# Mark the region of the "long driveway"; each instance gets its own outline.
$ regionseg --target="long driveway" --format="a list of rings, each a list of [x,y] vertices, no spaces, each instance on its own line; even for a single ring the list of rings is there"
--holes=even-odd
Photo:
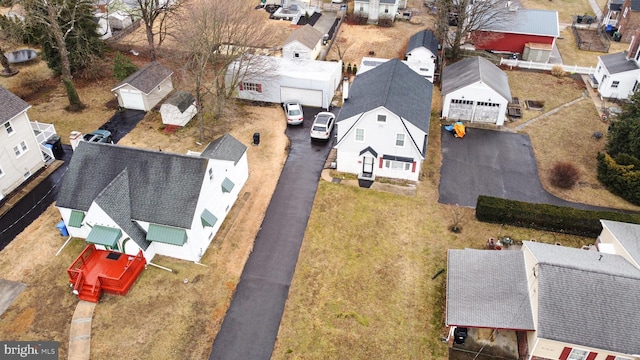
[[[260,229],[254,243],[254,248],[246,264],[232,301],[214,343],[210,359],[233,360],[250,360],[270,359],[293,275],[322,169],[331,147],[331,143],[311,141],[309,137],[309,130],[315,114],[320,110],[306,107],[303,126],[289,127],[286,132],[291,142],[290,152]]]

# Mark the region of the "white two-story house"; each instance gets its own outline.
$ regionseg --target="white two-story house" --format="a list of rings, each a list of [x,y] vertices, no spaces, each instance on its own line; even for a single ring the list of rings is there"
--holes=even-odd
[[[631,94],[638,90],[640,79],[640,28],[638,28],[635,33],[627,51],[599,56],[595,73],[589,77],[592,86],[597,89],[601,97],[612,99],[628,99]]]

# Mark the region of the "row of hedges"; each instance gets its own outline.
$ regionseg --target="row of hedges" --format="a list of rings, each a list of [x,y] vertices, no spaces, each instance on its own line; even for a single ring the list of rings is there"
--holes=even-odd
[[[613,159],[609,154],[603,153],[599,153],[597,157],[598,163],[598,179],[606,186],[608,190],[636,205],[640,205],[640,161],[633,156],[622,153],[617,155]]]
[[[571,234],[588,237],[596,237],[603,231],[599,220],[604,219],[622,222],[640,224],[640,214],[630,214],[605,211],[593,211],[543,204],[534,204],[486,196],[478,196],[476,208],[476,216],[479,221],[524,227],[547,231]]]

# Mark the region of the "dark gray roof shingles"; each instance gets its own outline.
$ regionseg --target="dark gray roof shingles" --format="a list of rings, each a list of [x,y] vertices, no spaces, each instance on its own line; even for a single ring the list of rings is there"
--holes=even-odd
[[[246,152],[247,146],[242,143],[229,134],[225,134],[210,143],[201,154],[202,157],[218,160],[234,161],[234,165],[243,155]]]
[[[611,74],[616,74],[639,69],[638,65],[635,61],[631,59],[627,59],[627,52],[619,52],[616,53],[600,56],[600,58],[607,70]]]
[[[165,67],[157,61],[146,64],[146,65],[116,85],[112,90],[112,91],[126,84],[128,84],[146,94],[148,94],[164,80],[173,74],[173,71]]]
[[[409,40],[407,48],[407,53],[419,47],[423,47],[429,50],[436,57],[438,53],[438,48],[439,42],[435,35],[432,31],[428,30],[423,30],[413,35]]]
[[[445,67],[442,77],[442,94],[445,95],[479,81],[484,83],[509,101],[511,101],[511,94],[507,75],[499,68],[488,60],[480,57],[470,57]]]
[[[446,321],[447,325],[509,329],[535,330],[528,289],[524,261],[524,254],[520,251],[493,251],[469,249],[448,251],[448,258],[446,296]]]
[[[349,98],[343,105],[337,117],[337,122],[382,106],[411,123],[426,133],[429,133],[429,128],[433,88],[433,84],[421,76],[397,59],[392,59],[366,72],[356,76],[349,90]]]
[[[606,226],[634,260],[640,265],[640,225],[607,220],[601,220],[601,223]]]
[[[0,112],[0,124],[3,124],[28,109],[31,106],[19,97],[8,90],[2,86],[0,86],[0,109],[2,109]]]
[[[194,96],[189,92],[182,90],[180,90],[175,92],[172,96],[167,99],[164,104],[172,105],[177,107],[181,113],[182,113],[192,105],[194,104],[195,100]]]
[[[57,206],[86,211],[94,200],[123,170],[127,170],[129,181],[129,190],[131,202],[131,218],[136,220],[188,229],[191,225],[208,162],[205,158],[159,152],[107,144],[81,142],[75,152],[71,160],[57,199]]]
[[[323,34],[312,26],[306,23],[305,25],[293,31],[284,43],[286,45],[294,41],[298,41],[305,46],[310,49],[314,49],[321,39]]]

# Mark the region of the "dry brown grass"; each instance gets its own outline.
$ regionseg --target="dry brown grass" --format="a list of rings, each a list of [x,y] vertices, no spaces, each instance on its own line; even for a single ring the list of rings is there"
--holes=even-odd
[[[557,46],[562,58],[563,63],[566,65],[571,65],[595,67],[597,65],[598,61],[597,57],[605,55],[608,53],[602,53],[582,50],[578,49],[575,37],[569,26],[561,31],[560,36],[556,42]],[[616,53],[626,50],[629,44],[618,42],[611,42],[608,54]]]
[[[593,11],[587,0],[562,0],[561,2],[549,0],[521,0],[522,8],[531,9],[554,10],[558,11],[559,22],[571,24],[572,22],[572,16],[587,14],[594,15]]]

